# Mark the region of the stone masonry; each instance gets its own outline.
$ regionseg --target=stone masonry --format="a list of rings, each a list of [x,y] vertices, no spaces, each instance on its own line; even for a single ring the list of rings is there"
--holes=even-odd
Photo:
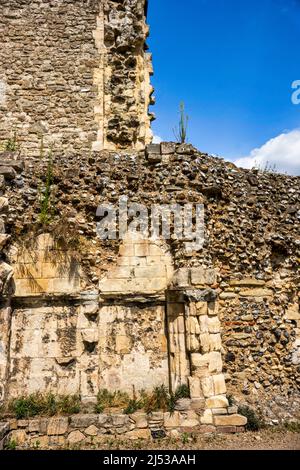
[[[153,100],[149,76],[152,72],[150,55],[144,51],[148,28],[145,22],[145,0],[125,0],[116,2],[112,0],[52,0],[46,2],[42,0],[2,0],[1,5],[0,28],[0,144],[15,134],[24,154],[38,156],[44,148],[71,155],[75,152],[87,152],[109,148],[142,148],[151,141],[150,120],[154,117],[148,114],[148,107]]]
[[[130,438],[149,437],[157,430],[173,436],[178,432],[238,432],[244,429],[246,419],[238,414],[238,404],[247,404],[262,414],[268,423],[300,419],[300,323],[299,302],[300,222],[300,178],[275,173],[245,170],[195,149],[192,145],[167,142],[151,144],[149,105],[153,100],[150,82],[151,60],[145,43],[148,32],[145,0],[50,0],[3,0],[0,22],[0,137],[3,149],[0,153],[0,404],[7,404],[11,399],[37,392],[79,396],[86,407],[94,407],[100,389],[126,391],[132,398],[141,390],[152,391],[155,386],[165,385],[174,393],[180,384],[189,386],[190,398],[177,400],[174,414],[91,415],[11,421],[0,425],[0,447],[9,439],[17,439],[21,448],[37,444],[54,448],[89,443],[106,435],[124,435]],[[146,225],[137,233],[128,229],[123,237],[101,238],[97,235],[101,217],[98,212],[99,204],[116,208],[124,200],[134,204],[138,211],[149,211],[154,206],[196,204],[204,208],[204,243],[201,249],[187,249],[186,240],[176,236],[172,216],[170,238],[152,237]]]

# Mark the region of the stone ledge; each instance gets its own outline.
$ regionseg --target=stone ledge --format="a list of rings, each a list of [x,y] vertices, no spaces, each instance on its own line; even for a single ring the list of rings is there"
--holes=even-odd
[[[243,432],[247,419],[239,415],[227,416],[214,416],[214,423],[202,423],[201,418],[193,411],[185,411],[170,412],[154,412],[148,415],[140,411],[130,415],[120,414],[81,414],[69,416],[61,416],[48,418],[44,417],[37,417],[30,419],[10,419],[9,422],[0,423],[0,450],[5,444],[5,440],[12,439],[17,442],[17,448],[28,448],[33,445],[35,441],[39,441],[42,447],[50,447],[59,448],[70,445],[90,444],[95,440],[100,440],[106,437],[137,439],[150,439],[154,430],[171,436],[174,431],[181,433],[191,433],[202,434]]]

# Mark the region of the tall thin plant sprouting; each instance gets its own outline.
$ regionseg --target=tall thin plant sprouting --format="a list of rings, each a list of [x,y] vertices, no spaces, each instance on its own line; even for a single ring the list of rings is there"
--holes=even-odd
[[[51,215],[51,204],[50,200],[51,194],[51,187],[53,180],[53,169],[52,152],[52,148],[49,152],[47,169],[45,186],[43,191],[41,192],[40,213],[39,217],[40,221],[43,225],[47,225],[50,221]]]
[[[181,102],[180,105],[180,111],[179,109],[180,115],[180,119],[178,128],[177,125],[173,130],[174,135],[177,141],[181,143],[186,143],[187,141],[187,132],[189,117],[185,112],[185,106],[184,102]]]

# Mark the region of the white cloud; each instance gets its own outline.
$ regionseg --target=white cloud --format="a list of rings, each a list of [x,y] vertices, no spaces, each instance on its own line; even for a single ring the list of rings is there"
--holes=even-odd
[[[252,150],[249,156],[240,158],[234,161],[235,165],[250,169],[254,167],[264,168],[266,166],[271,167],[275,166],[276,171],[296,175],[300,175],[300,129],[296,129],[287,133],[283,133],[265,143],[262,147]]]
[[[156,135],[154,135],[153,138],[152,143],[157,144],[161,143],[163,140],[160,136]]]

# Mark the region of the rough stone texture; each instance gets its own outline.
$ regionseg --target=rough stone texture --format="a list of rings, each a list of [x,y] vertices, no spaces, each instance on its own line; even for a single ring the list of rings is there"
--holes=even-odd
[[[68,417],[31,419],[27,420],[11,420],[5,423],[0,423],[0,448],[10,441],[14,440],[18,449],[38,448],[43,449],[51,448],[55,449],[70,448],[79,448],[83,445],[98,442],[105,438],[122,439],[151,439],[157,431],[162,432],[166,435],[179,437],[181,433],[191,432],[195,433],[238,432],[243,430],[241,423],[245,423],[245,418],[234,415],[233,417],[227,416],[227,420],[220,420],[220,426],[212,421],[207,414],[211,410],[207,410],[205,418],[200,419],[197,413],[192,411],[187,411],[167,413],[156,412],[149,415],[138,413],[129,416],[117,414],[83,415],[75,415]],[[143,414],[142,425],[140,419]]]
[[[112,390],[125,390],[132,394],[132,386],[137,390],[152,390],[153,386],[168,382],[168,364],[164,324],[164,310],[162,306],[134,306],[104,306],[98,310],[97,320],[89,320],[83,312],[85,306],[75,306],[65,301],[65,305],[52,305],[40,307],[39,303],[15,309],[12,321],[12,331],[10,351],[10,366],[9,397],[18,396],[20,392],[19,384],[22,383],[22,393],[45,392],[52,391],[63,395],[79,393],[84,399],[95,398],[100,387]]]
[[[0,32],[0,142],[8,140],[16,129],[18,142],[27,155],[40,155],[41,135],[45,149],[54,144],[56,151],[70,155],[78,151],[89,153],[91,149],[114,148],[142,148],[151,141],[150,121],[153,117],[148,114],[148,106],[155,101],[150,96],[153,92],[149,77],[152,72],[151,55],[144,51],[148,28],[145,22],[145,0],[124,0],[116,2],[112,0],[81,0],[76,1],[54,0],[47,2],[40,0],[2,0],[1,5]]]
[[[299,302],[297,286],[299,281],[297,268],[299,260],[298,222],[299,178],[249,172],[189,148],[186,155],[180,147],[175,145],[175,153],[169,155],[169,163],[150,163],[144,153],[133,153],[121,158],[117,153],[102,152],[92,154],[89,158],[79,155],[70,160],[64,157],[53,159],[55,182],[55,214],[47,229],[54,237],[60,219],[68,229],[64,238],[75,236],[81,241],[76,247],[77,261],[81,273],[80,282],[81,292],[60,292],[50,291],[23,298],[20,291],[13,301],[13,314],[8,294],[1,310],[1,326],[3,333],[2,383],[18,393],[17,383],[33,384],[28,390],[38,389],[42,381],[46,390],[52,384],[55,390],[79,390],[86,399],[94,398],[101,384],[123,384],[127,389],[134,379],[135,364],[141,364],[145,374],[141,380],[136,376],[138,388],[148,379],[147,388],[155,380],[168,383],[167,359],[170,354],[170,377],[173,388],[182,383],[193,383],[193,398],[206,399],[225,393],[224,376],[228,392],[241,403],[245,402],[261,409],[269,419],[288,419],[299,414]],[[101,202],[118,203],[118,197],[125,193],[136,202],[143,202],[149,207],[153,202],[168,203],[171,198],[204,203],[208,236],[202,250],[189,254],[185,251],[184,242],[172,239],[155,248],[155,244],[112,240],[101,241],[96,236],[96,207]],[[2,192],[3,224],[8,236],[2,252],[1,284],[4,291],[10,292],[13,271],[11,265],[15,265],[15,282],[18,287],[18,253],[26,237],[37,238],[40,228],[32,235],[33,227],[39,227],[39,206],[38,188],[44,184],[48,162],[46,158],[38,161],[27,159],[26,167],[13,163],[17,173],[14,180],[5,177]],[[112,292],[101,288],[102,279],[128,279],[129,258],[143,264],[132,266],[144,281],[144,287]],[[163,290],[147,290],[153,279],[152,267],[176,272],[172,280],[164,276]],[[11,317],[14,326],[11,335],[11,362],[8,373],[6,361]],[[167,303],[167,330],[164,335],[162,311]],[[34,320],[40,310],[41,323],[36,328]],[[25,242],[25,251],[34,252]],[[219,189],[211,187],[218,179]],[[15,154],[8,159],[19,162]],[[31,265],[31,276],[37,275]],[[116,272],[125,277],[115,278]]]

